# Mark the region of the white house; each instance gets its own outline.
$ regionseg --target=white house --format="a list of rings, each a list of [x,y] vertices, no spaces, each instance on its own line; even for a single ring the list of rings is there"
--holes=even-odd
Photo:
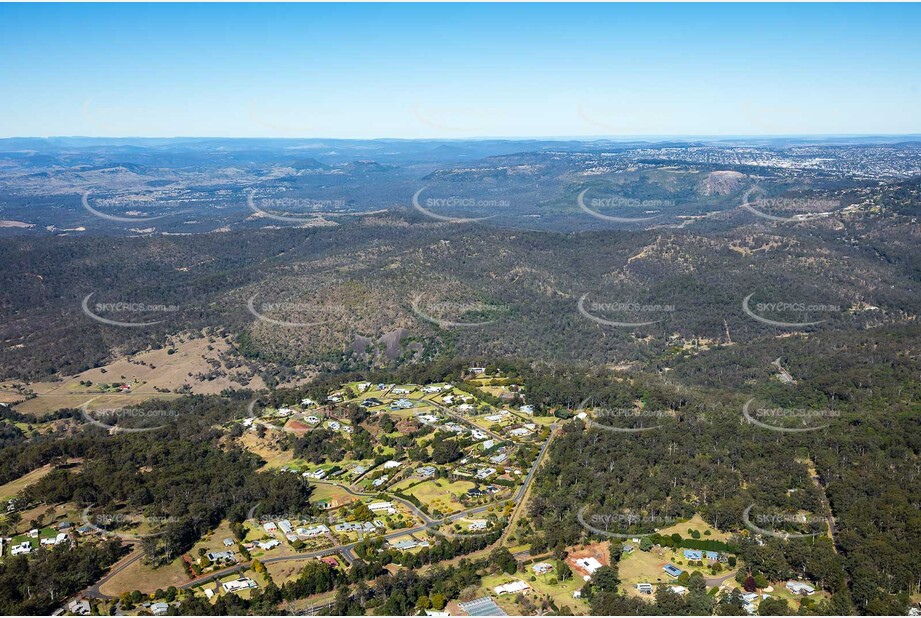
[[[484,468],[477,470],[475,477],[479,479],[484,479],[490,476],[496,472],[496,468]]]
[[[220,561],[236,561],[235,555],[233,551],[210,551],[206,553],[206,556],[212,563]]]
[[[381,511],[387,511],[390,515],[396,512],[393,506],[392,502],[375,502],[368,505],[369,510],[374,512]]]
[[[53,546],[60,545],[67,542],[69,539],[68,535],[62,532],[53,537],[45,538],[40,541],[41,545],[49,546]]]
[[[591,575],[592,574],[603,566],[598,560],[593,557],[587,557],[585,558],[580,558],[575,560],[575,564],[580,567],[586,571]]]
[[[549,572],[553,570],[553,565],[549,563],[545,562],[540,562],[542,563],[537,563],[532,566],[533,571],[537,574],[544,574]]]
[[[299,536],[310,538],[322,535],[329,532],[329,528],[325,525],[321,524],[317,524],[308,528],[298,528],[296,531]]]
[[[529,584],[521,580],[516,580],[507,584],[501,585],[494,588],[496,594],[499,595],[521,592],[530,588]]]
[[[226,592],[230,593],[258,587],[257,586],[256,582],[248,578],[242,577],[238,579],[223,583],[222,586]]]
[[[14,556],[32,553],[32,545],[27,541],[17,545],[13,545],[11,548],[11,555]]]
[[[786,587],[792,594],[809,596],[815,593],[815,588],[807,583],[791,580],[786,583]]]
[[[277,527],[275,523],[270,521],[263,524],[263,527],[266,532],[272,533],[276,531],[277,531]]]
[[[489,459],[490,462],[496,464],[502,464],[508,459],[509,455],[506,451],[495,455]]]
[[[261,549],[265,550],[269,550],[275,547],[280,546],[281,542],[275,539],[271,539],[271,540],[259,542],[258,545]]]
[[[67,604],[66,608],[69,613],[83,616],[91,614],[91,608],[90,603],[86,600],[74,600]]]

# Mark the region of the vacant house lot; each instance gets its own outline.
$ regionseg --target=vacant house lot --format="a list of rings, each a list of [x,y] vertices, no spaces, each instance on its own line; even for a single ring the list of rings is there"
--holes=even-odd
[[[414,483],[418,483],[418,479],[408,479],[396,485],[392,489],[414,496],[422,502],[430,513],[437,510],[444,514],[450,514],[464,510],[464,506],[458,498],[476,486],[470,481],[457,481],[451,482],[445,479],[425,481],[409,488]]]

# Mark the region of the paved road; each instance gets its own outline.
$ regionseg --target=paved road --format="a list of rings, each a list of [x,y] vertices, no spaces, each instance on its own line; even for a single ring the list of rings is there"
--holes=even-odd
[[[357,497],[368,497],[375,498],[382,493],[388,493],[386,492],[370,493],[358,491],[351,486],[327,481],[313,480],[312,482],[319,484],[324,484],[334,486],[344,490],[351,495]],[[400,503],[421,520],[426,523],[431,523],[433,520],[423,511],[412,503],[397,496],[392,496],[391,499]]]
[[[113,566],[110,571],[95,583],[84,591],[85,596],[108,599],[108,598],[114,598],[101,592],[100,587],[124,569],[136,562],[143,556],[143,551],[139,543],[135,541],[124,541],[126,544],[134,546],[132,552]]]
[[[709,588],[718,587],[725,581],[730,578],[735,576],[738,569],[736,569],[724,575],[711,577],[705,577],[706,586]]]
[[[494,504],[483,505],[462,511],[438,520],[434,520],[407,501],[393,497],[408,508],[424,522],[422,525],[385,534],[383,538],[389,540],[408,535],[424,532],[438,526],[489,510]],[[354,550],[361,542],[354,542],[317,551],[301,553],[289,556],[283,556],[261,559],[263,565],[317,558],[337,553],[350,563],[354,558]],[[251,562],[246,562],[213,572],[180,585],[178,589],[189,589],[246,569],[251,566]],[[110,599],[114,597],[101,593],[99,587],[142,556],[142,552],[139,548],[129,562],[119,563],[103,578],[84,592],[86,596],[103,599]],[[513,499],[516,506],[525,495],[543,458],[549,447],[553,436],[551,435],[541,448],[522,485],[516,493]],[[379,494],[369,494],[358,492],[347,486],[326,482],[342,488],[352,495],[363,497],[375,497]]]

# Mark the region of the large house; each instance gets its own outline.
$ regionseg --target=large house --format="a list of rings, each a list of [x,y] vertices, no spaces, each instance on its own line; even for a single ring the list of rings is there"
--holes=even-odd
[[[468,527],[468,531],[474,532],[483,531],[487,529],[488,524],[487,520],[478,519],[480,520],[473,520]]]
[[[532,566],[532,570],[537,574],[544,574],[549,572],[553,570],[553,565],[549,563],[545,562],[540,562],[542,563],[537,563]]]
[[[230,593],[258,587],[257,586],[256,582],[251,579],[243,577],[238,578],[238,579],[223,583],[222,586],[226,592]]]
[[[13,545],[11,548],[11,555],[15,556],[32,553],[32,547],[30,542],[26,541],[17,545]]]
[[[497,595],[510,594],[521,592],[530,588],[529,584],[521,580],[515,580],[515,581],[495,587],[494,590]]]
[[[91,614],[91,606],[88,600],[75,600],[66,605],[67,610],[70,614],[85,616]]]
[[[603,566],[598,560],[593,557],[588,557],[584,558],[580,558],[575,560],[575,565],[583,569],[590,575],[591,575]]]
[[[809,596],[815,593],[815,588],[807,583],[791,580],[786,583],[786,587],[792,594]]]
[[[671,564],[667,564],[662,568],[670,577],[676,578],[681,575],[683,571],[675,566]]]
[[[393,506],[392,502],[376,502],[368,505],[368,507],[372,512],[385,511],[391,515],[396,513],[397,511]]]
[[[329,528],[325,525],[321,524],[317,524],[308,528],[298,528],[296,531],[299,536],[310,538],[322,535],[329,532]]]

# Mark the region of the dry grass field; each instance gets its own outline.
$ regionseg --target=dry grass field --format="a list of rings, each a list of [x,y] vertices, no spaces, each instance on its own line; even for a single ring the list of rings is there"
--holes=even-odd
[[[188,581],[188,577],[182,565],[182,560],[178,559],[169,564],[162,567],[156,568],[143,564],[145,560],[141,559],[133,563],[118,573],[100,587],[102,594],[118,595],[126,591],[138,590],[144,593],[152,593],[159,589],[165,589],[172,585],[177,586]]]
[[[246,367],[227,368],[221,357],[232,349],[226,339],[216,338],[211,342],[206,338],[175,337],[168,347],[119,358],[104,366],[91,369],[59,381],[30,383],[26,386],[38,396],[16,405],[16,410],[24,414],[38,415],[66,407],[77,408],[92,401],[92,407],[113,407],[133,405],[152,398],[168,399],[179,396],[173,391],[186,386],[195,394],[216,394],[225,389],[249,388],[260,389],[266,387],[260,377],[251,375]],[[127,392],[101,393],[96,384],[126,383],[131,387]],[[9,386],[0,388],[0,397],[10,399],[18,395]],[[79,383],[89,381],[94,385],[87,387]]]

